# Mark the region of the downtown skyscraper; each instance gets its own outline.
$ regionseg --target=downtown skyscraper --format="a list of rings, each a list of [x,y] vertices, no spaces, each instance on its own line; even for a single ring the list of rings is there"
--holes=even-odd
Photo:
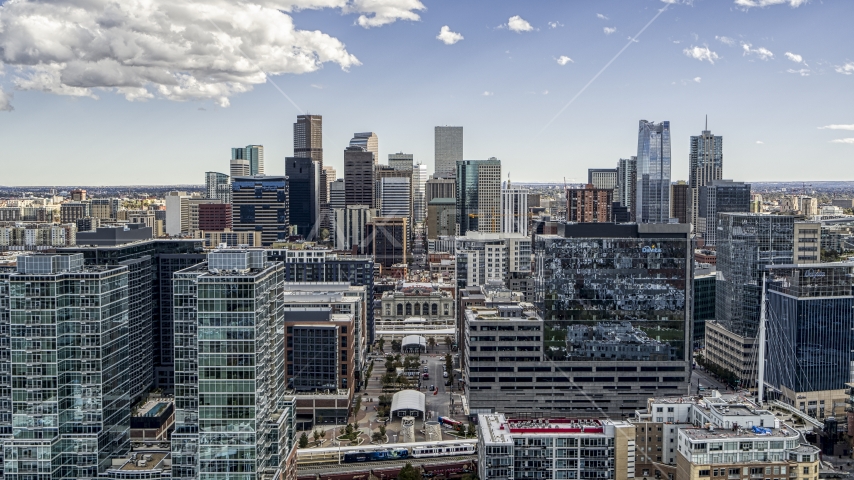
[[[294,152],[293,158],[310,158],[312,162],[316,163],[318,172],[316,196],[314,200],[320,220],[320,228],[329,228],[328,182],[335,180],[327,178],[329,170],[323,163],[322,126],[322,115],[299,115],[293,126]],[[311,228],[318,231],[317,225]]]
[[[434,132],[434,170],[437,177],[443,176],[448,177],[453,177],[456,173],[456,168],[457,162],[463,160],[463,126],[436,126]]]
[[[477,231],[483,233],[499,233],[501,228],[501,161],[492,157],[486,160],[466,160],[457,162],[457,190],[456,198],[458,235],[463,236],[469,231]]]
[[[261,145],[248,145],[245,147],[232,148],[232,176],[236,176],[234,171],[236,163],[242,160],[248,163],[248,175],[263,175],[265,171],[264,168],[264,147]]]
[[[669,121],[656,123],[640,119],[638,137],[636,184],[635,219],[636,223],[668,223],[670,212],[670,197],[671,151],[670,126]]]
[[[708,129],[708,123],[700,136],[691,136],[689,158],[690,164],[689,169],[689,210],[688,215],[690,223],[697,229],[698,221],[700,188],[708,185],[713,181],[722,179],[722,136],[714,136]]]

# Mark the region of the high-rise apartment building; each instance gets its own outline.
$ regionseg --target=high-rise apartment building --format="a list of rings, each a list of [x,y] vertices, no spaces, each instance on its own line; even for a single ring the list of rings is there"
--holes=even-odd
[[[0,316],[0,322],[5,328],[5,340],[0,346],[0,379],[3,383],[0,416],[3,420],[4,478],[40,480],[93,480],[101,477],[112,464],[111,457],[125,455],[130,449],[131,398],[128,392],[132,379],[129,374],[128,267],[123,265],[104,267],[85,266],[82,254],[41,254],[17,257],[17,271],[0,272]]]
[[[245,177],[234,177],[232,183],[232,221],[234,231],[262,231],[262,245],[269,246],[275,242],[287,240],[289,224],[288,214],[289,204],[289,185],[285,176],[273,176],[258,175]]]
[[[289,186],[289,223],[297,228],[297,234],[308,240],[313,240],[319,233],[320,228],[319,193],[321,181],[320,164],[310,158],[294,157],[288,157],[285,161],[287,181]]]
[[[377,164],[379,159],[378,140],[378,136],[373,132],[363,132],[359,133],[355,133],[349,144],[350,147],[361,147],[366,151],[372,153],[373,159],[372,163]]]
[[[515,233],[486,233],[474,231],[468,231],[466,235],[454,237],[454,251],[456,255],[458,287],[463,288],[473,286],[481,286],[491,282],[504,282],[507,277],[514,273],[531,274],[531,239],[527,234]]]
[[[89,201],[92,216],[104,220],[116,220],[118,212],[121,207],[121,201],[117,198],[94,198]]]
[[[518,233],[527,236],[528,230],[528,210],[527,201],[529,190],[521,188],[512,187],[509,181],[502,186],[501,195],[501,233]]]
[[[229,175],[216,172],[205,172],[206,198],[209,199],[217,199],[221,201],[221,203],[227,204],[231,204],[231,192],[230,179]]]
[[[612,201],[613,189],[603,189],[597,188],[592,184],[588,184],[583,188],[567,188],[566,193],[567,197],[566,214],[567,221],[582,223],[603,223],[612,221]]]
[[[689,213],[690,221],[696,228],[699,224],[699,202],[700,188],[709,184],[713,181],[722,179],[722,136],[712,135],[706,123],[706,129],[698,136],[691,136],[690,142],[689,165]]]
[[[175,428],[172,438],[172,479],[224,479],[253,480],[282,468],[287,455],[278,441],[272,443],[282,450],[272,451],[271,442],[277,433],[276,421],[283,412],[284,396],[283,266],[280,262],[268,262],[264,250],[232,250],[211,251],[207,262],[174,273],[176,352]]]
[[[766,326],[765,381],[774,388],[767,393],[777,392],[783,401],[819,420],[830,416],[845,415],[843,407],[847,399],[845,388],[850,381],[851,365],[854,360],[854,337],[851,333],[854,328],[854,267],[847,262],[814,264],[769,266],[766,275]]]
[[[630,479],[637,478],[635,468],[635,426],[625,421],[559,418],[511,419],[500,413],[478,415],[478,478],[494,480],[512,480],[522,478],[543,478],[566,479],[577,478]]]
[[[751,185],[729,180],[712,180],[697,188],[698,192],[695,196],[696,204],[694,230],[697,235],[702,237],[706,246],[717,246],[718,224],[718,213],[748,213],[749,209]]]
[[[344,152],[344,167],[345,205],[362,205],[374,207],[375,203],[374,154],[361,146],[348,146]]]
[[[614,220],[621,223],[633,221],[635,212],[634,208],[636,195],[637,167],[637,157],[633,156],[627,159],[619,159],[617,169],[617,179],[613,197],[613,201],[615,205]]]
[[[501,161],[493,157],[486,160],[465,160],[457,162],[456,190],[458,235],[464,235],[469,231],[476,231],[484,233],[496,233],[500,231],[501,225],[500,219],[501,209]]]
[[[684,181],[680,180],[670,186],[670,196],[671,200],[670,211],[670,219],[676,219],[676,223],[688,223],[689,215],[689,185]]]
[[[598,189],[615,189],[617,185],[617,178],[618,172],[616,168],[612,169],[588,169],[588,179],[587,184],[591,184]]]
[[[436,126],[434,129],[434,173],[448,175],[452,177],[457,173],[457,162],[463,160],[463,126]]]
[[[670,197],[671,149],[670,127],[669,120],[658,123],[641,120],[639,122],[636,176],[635,217],[636,223],[668,223],[670,218]]]
[[[264,165],[264,147],[261,145],[248,145],[245,147],[232,148],[232,161],[237,160],[242,160],[248,162],[249,171],[248,176],[261,175],[265,174]],[[232,177],[235,177],[234,173],[232,173]],[[233,162],[231,166],[235,166]]]

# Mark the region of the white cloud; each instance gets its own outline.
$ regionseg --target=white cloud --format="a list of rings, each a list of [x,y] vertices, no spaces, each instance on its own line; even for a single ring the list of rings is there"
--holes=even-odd
[[[523,19],[518,15],[509,18],[508,22],[506,25],[510,30],[518,33],[523,32],[532,31],[533,29],[530,23]]]
[[[756,48],[752,48],[752,45],[748,43],[742,42],[743,56],[752,55],[756,55],[762,60],[766,61],[769,59],[773,59],[774,55],[771,51],[763,47]]]
[[[796,69],[798,70],[792,69],[788,69],[787,72],[789,73],[798,74],[802,76],[809,76],[812,70],[808,69],[804,68],[805,69]]]
[[[736,43],[734,39],[724,36],[716,36],[715,38],[722,43],[723,43],[729,46],[733,46]]]
[[[682,50],[684,54],[692,58],[702,61],[706,60],[713,64],[715,60],[717,60],[720,58],[715,52],[710,50],[707,46],[701,47],[697,46],[693,46]]]
[[[12,82],[17,88],[66,95],[97,98],[98,90],[115,92],[132,101],[158,97],[173,100],[212,100],[221,106],[228,106],[230,96],[247,91],[276,75],[310,73],[330,62],[345,70],[361,64],[339,39],[317,30],[298,30],[288,12],[304,9],[336,8],[345,13],[359,13],[357,23],[367,28],[392,22],[399,19],[419,20],[415,11],[425,9],[420,0],[248,0],[241,2],[222,0],[64,0],[60,2],[12,1],[0,5],[0,50],[5,64],[13,68]]]
[[[319,89],[323,89],[324,87],[322,85],[318,84],[312,84],[310,85],[312,88]]]
[[[756,7],[763,7],[781,4],[788,4],[792,7],[796,8],[803,4],[807,3],[808,0],[735,0],[735,4],[739,6],[747,8]]]
[[[843,65],[838,65],[834,67],[834,68],[837,73],[841,73],[847,75],[851,75],[854,71],[854,62],[849,62]]]
[[[845,130],[854,131],[854,124],[830,124],[832,125],[827,125],[822,127],[818,127],[818,129],[842,130]]]
[[[565,26],[565,25],[558,21],[553,21],[555,22],[548,22],[549,27],[553,29],[556,28]]]
[[[785,52],[785,56],[790,60],[796,63],[802,63],[804,58],[800,55],[789,52]]]
[[[569,63],[574,63],[574,62],[570,57],[563,55],[556,59],[556,61],[559,65],[563,66]]]
[[[854,138],[843,138],[841,139],[837,139],[831,140],[831,143],[853,144],[854,144]]]
[[[617,29],[614,27],[604,27],[603,30],[606,35],[609,35],[615,32],[616,32]]]
[[[549,93],[549,91],[548,90],[544,90],[542,93],[542,95],[548,95]]]
[[[465,38],[460,33],[454,32],[450,30],[449,26],[445,25],[446,26],[441,27],[439,35],[438,34],[436,38],[441,41],[447,45],[452,45]]]
[[[756,144],[764,144],[764,142],[760,140],[758,140],[757,139]]]
[[[489,91],[484,91],[482,94],[482,96],[493,96],[494,94],[493,92]]]
[[[15,110],[11,104],[11,95],[6,93],[0,88],[0,111],[10,111]]]
[[[604,20],[608,20],[609,18],[603,14],[599,13],[597,13],[597,18]]]
[[[426,7],[422,4],[420,0],[350,0],[350,2],[345,4],[342,9],[344,13],[357,13],[361,14],[356,21],[357,24],[365,28],[375,27],[385,25],[400,20],[420,21],[420,17],[414,10],[424,10]],[[327,0],[327,3],[337,3],[333,0]],[[269,3],[278,3],[274,0],[270,0]],[[318,0],[308,0],[308,2],[316,1]]]
[[[699,77],[694,77],[694,82],[699,83],[701,83],[702,80],[701,77],[697,76]]]

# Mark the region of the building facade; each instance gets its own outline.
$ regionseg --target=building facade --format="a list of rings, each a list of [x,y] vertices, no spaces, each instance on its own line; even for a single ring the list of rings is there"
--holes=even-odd
[[[265,175],[264,160],[264,147],[261,145],[248,145],[245,147],[232,148],[232,154],[231,159],[241,161],[248,163],[248,172],[245,176]]]
[[[501,197],[501,161],[493,157],[487,160],[465,160],[457,163],[456,188],[457,215],[458,235],[464,235],[469,231],[476,231],[484,233],[496,233],[500,231]]]
[[[221,204],[231,204],[231,197],[230,176],[222,173],[214,172],[205,172],[205,194],[207,199],[219,199]]]
[[[619,159],[617,169],[617,176],[616,185],[613,200],[616,206],[618,203],[622,211],[622,217],[614,220],[622,222],[628,222],[633,221],[635,212],[636,185],[637,179],[637,157],[633,156],[627,159]]]
[[[593,186],[593,184],[588,184],[583,188],[569,188],[566,190],[567,202],[567,221],[571,222],[586,223],[603,223],[612,221],[612,201],[613,189],[600,189]]]
[[[234,177],[232,184],[232,222],[234,231],[260,231],[262,235],[262,242],[264,246],[271,246],[274,242],[287,240],[289,223],[288,213],[289,207],[289,185],[285,176],[273,176],[258,175],[246,177]]]
[[[367,225],[368,252],[374,257],[376,263],[387,269],[394,265],[408,263],[408,239],[409,225],[407,217],[374,217]]]
[[[695,232],[702,237],[706,246],[716,246],[718,230],[718,213],[749,213],[750,193],[751,185],[729,180],[709,180],[705,185],[697,188],[698,192],[693,195],[697,201],[694,216],[694,222]]]
[[[374,158],[373,153],[360,146],[348,146],[344,153],[344,168],[345,202],[346,206],[357,205],[374,206],[375,202]]]
[[[463,160],[463,126],[436,126],[434,129],[434,159],[435,173],[453,176],[457,173],[457,162]]]
[[[615,169],[588,169],[588,178],[587,183],[592,185],[598,189],[609,189],[613,190],[617,187],[618,179],[617,180],[618,173],[618,169],[614,168]]]
[[[313,240],[319,234],[320,224],[320,212],[319,203],[322,178],[321,164],[308,157],[287,157],[285,161],[285,168],[289,189],[289,223],[297,229],[296,233],[307,240]]]
[[[672,184],[670,188],[671,206],[670,217],[676,219],[677,223],[689,223],[689,187],[687,183],[681,180],[676,183]]]
[[[528,232],[528,212],[527,199],[529,192],[527,189],[517,188],[512,187],[509,181],[502,186],[501,195],[501,233],[516,233],[527,236]]]
[[[699,208],[700,188],[710,184],[714,181],[723,179],[722,166],[723,162],[722,147],[722,136],[714,136],[707,128],[698,136],[691,136],[690,141],[689,166],[689,210],[690,222],[696,227],[699,223]],[[715,220],[715,216],[706,217]]]
[[[359,254],[367,254],[370,244],[368,233],[368,225],[375,217],[379,216],[377,210],[365,205],[352,205],[345,208],[336,208],[332,210],[333,215],[334,245],[336,250],[349,251],[353,251]]]
[[[670,211],[670,197],[671,150],[670,127],[669,120],[658,123],[641,120],[639,124],[636,174],[635,219],[636,223],[668,223]]]

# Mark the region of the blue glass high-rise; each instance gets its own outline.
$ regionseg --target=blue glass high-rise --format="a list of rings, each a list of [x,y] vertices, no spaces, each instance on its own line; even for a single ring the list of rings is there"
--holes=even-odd
[[[664,121],[658,124],[641,119],[639,123],[636,179],[635,219],[637,223],[669,223],[670,213],[670,201],[671,145],[669,121]]]

